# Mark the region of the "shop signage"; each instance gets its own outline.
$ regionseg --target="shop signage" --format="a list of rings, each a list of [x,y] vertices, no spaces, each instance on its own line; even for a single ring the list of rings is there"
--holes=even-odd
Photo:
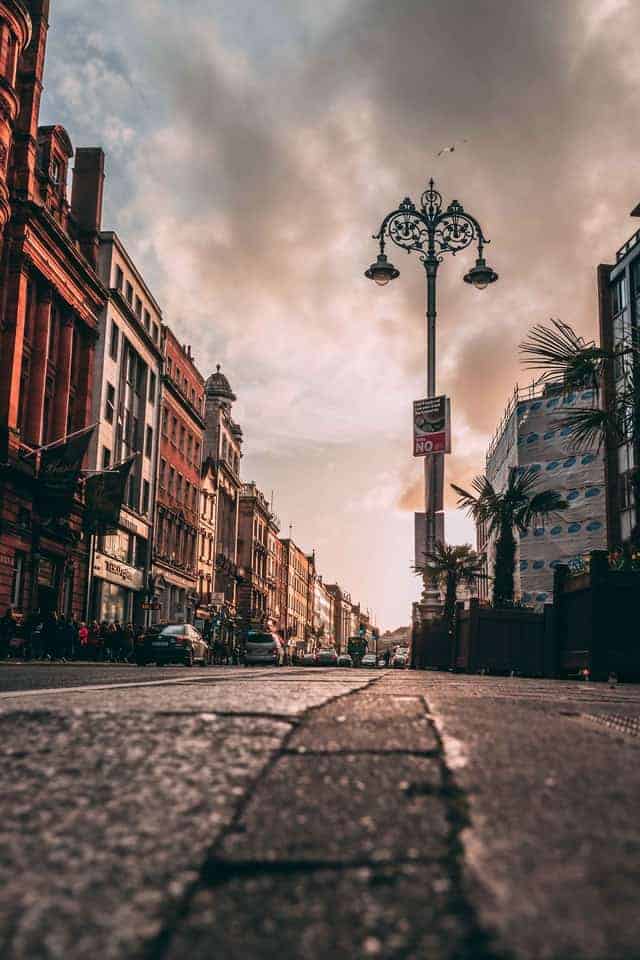
[[[450,402],[446,396],[439,396],[415,401],[413,405],[414,437],[414,456],[426,456],[433,453],[451,453]]]
[[[141,607],[144,610],[148,610],[157,611],[161,609],[161,603],[157,601],[151,602],[142,602]]]
[[[144,575],[143,571],[100,553],[96,553],[94,563],[94,576],[136,591],[142,590],[144,585]]]
[[[149,535],[149,525],[127,514],[122,509],[119,519],[119,525],[134,533],[143,539],[147,539]]]

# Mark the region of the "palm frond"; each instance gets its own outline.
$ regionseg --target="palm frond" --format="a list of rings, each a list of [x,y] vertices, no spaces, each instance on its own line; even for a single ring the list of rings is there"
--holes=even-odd
[[[556,491],[550,489],[533,494],[517,514],[517,527],[523,532],[538,521],[553,518],[559,515],[561,511],[566,510],[569,506],[568,502]]]
[[[577,452],[583,452],[589,449],[595,449],[598,453],[608,436],[619,443],[624,438],[624,431],[619,408],[612,411],[592,407],[573,410],[553,420],[562,429],[567,429],[571,431],[572,443]]]
[[[520,343],[520,351],[524,358],[524,365],[530,368],[544,371],[543,379],[562,382],[564,389],[569,390],[582,387],[586,384],[597,387],[604,363],[612,357],[609,353],[596,345],[593,341],[587,342],[573,330],[571,326],[557,319],[551,319],[551,326],[537,324],[532,327],[527,338]]]

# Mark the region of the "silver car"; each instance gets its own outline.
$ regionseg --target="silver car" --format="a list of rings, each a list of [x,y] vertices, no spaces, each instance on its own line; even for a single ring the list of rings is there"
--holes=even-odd
[[[268,631],[249,631],[245,643],[244,662],[245,666],[254,665],[270,665],[281,666],[284,659],[284,651],[279,639],[276,635]]]

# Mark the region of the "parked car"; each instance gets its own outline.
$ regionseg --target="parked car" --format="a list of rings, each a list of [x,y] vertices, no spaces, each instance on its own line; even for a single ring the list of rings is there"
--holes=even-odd
[[[316,658],[315,654],[311,653],[303,653],[298,663],[303,666],[316,666]]]
[[[406,668],[408,664],[408,658],[406,654],[402,652],[396,652],[391,660],[391,666],[395,668]]]
[[[374,668],[378,665],[376,656],[372,653],[368,653],[363,656],[359,666],[366,668]]]
[[[139,667],[154,662],[159,665],[169,663],[181,663],[192,667],[197,660],[204,666],[209,664],[211,659],[210,648],[201,635],[192,625],[183,623],[163,625],[160,629],[151,627],[143,636],[141,642],[136,645],[135,652],[135,660]]]
[[[337,659],[337,667],[353,667],[353,661],[352,657],[348,654],[340,654]]]
[[[283,647],[277,635],[268,631],[250,630],[246,636],[243,661],[245,666],[256,665],[268,665],[281,666],[284,661],[284,652]]]
[[[329,647],[331,648],[323,648],[318,651],[316,657],[316,664],[319,666],[338,666],[338,656],[335,648]]]

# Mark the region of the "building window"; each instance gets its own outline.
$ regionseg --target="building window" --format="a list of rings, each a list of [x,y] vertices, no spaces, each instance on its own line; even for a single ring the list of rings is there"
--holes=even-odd
[[[194,463],[196,467],[200,467],[200,445],[196,442],[194,446]]]
[[[117,361],[118,357],[119,329],[116,323],[112,319],[109,353],[112,360]]]
[[[153,431],[151,427],[147,425],[146,429],[145,448],[145,456],[150,459],[152,455],[153,439]]]
[[[176,446],[177,432],[177,419],[174,415],[172,418],[171,438],[171,442]]]
[[[180,427],[180,432],[179,449],[181,453],[184,453],[185,441],[185,429],[182,424]]]
[[[115,272],[115,288],[122,293],[124,281],[124,276],[121,267],[117,265]]]
[[[136,315],[139,320],[142,318],[142,302],[140,298],[136,296],[135,301],[135,311]]]
[[[149,385],[148,402],[153,405],[155,403],[156,387],[156,375],[152,372],[150,372]]]
[[[178,474],[177,479],[177,491],[176,495],[178,500],[182,503],[183,489],[183,478],[181,474]]]
[[[170,467],[169,474],[169,486],[168,491],[171,497],[174,495],[175,483],[175,467]]]
[[[144,325],[146,330],[149,331],[150,329],[151,323],[150,314],[149,312],[146,308],[144,311]]]
[[[162,434],[166,437],[168,434],[168,410],[165,406],[162,411],[162,428],[161,426]]]
[[[152,331],[152,336],[153,342],[157,344],[159,341],[159,329],[158,324],[154,322],[153,324]]]
[[[11,606],[14,608],[22,609],[22,598],[24,577],[25,559],[25,555],[17,551],[14,556],[11,595]]]
[[[62,165],[58,157],[53,157],[51,161],[50,168],[50,176],[52,181],[56,186],[60,185],[62,177]]]
[[[161,458],[160,462],[159,479],[160,488],[164,489],[165,485],[166,473],[166,462],[164,458]]]
[[[180,386],[180,368],[176,366],[175,369],[175,379],[178,386]]]
[[[150,492],[150,486],[148,481],[144,479],[143,483],[142,500],[142,513],[148,514],[149,510]]]
[[[107,382],[106,396],[105,401],[105,411],[104,415],[105,419],[108,423],[113,423],[114,417],[115,395],[115,389],[113,385]]]
[[[189,463],[191,463],[192,459],[193,436],[189,433],[187,436],[186,447],[186,457]]]
[[[102,452],[102,469],[109,469],[111,462],[111,450],[107,447],[103,445]]]
[[[126,298],[128,303],[132,306],[133,300],[133,287],[131,283],[127,281],[126,288]]]

